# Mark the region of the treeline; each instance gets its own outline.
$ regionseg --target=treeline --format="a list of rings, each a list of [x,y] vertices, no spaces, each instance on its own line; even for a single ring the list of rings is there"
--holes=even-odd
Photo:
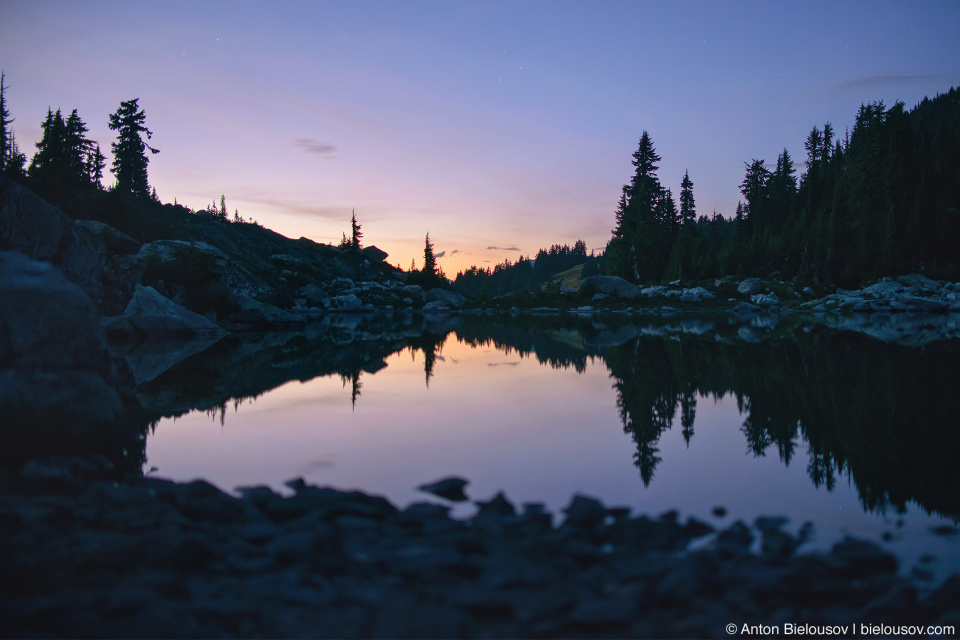
[[[918,271],[945,278],[960,276],[957,247],[960,231],[960,91],[952,89],[907,111],[901,101],[887,109],[881,101],[860,106],[853,129],[839,139],[830,123],[812,129],[805,142],[804,170],[798,178],[794,161],[785,148],[771,168],[762,158],[745,163],[746,171],[740,188],[743,198],[733,218],[696,216],[689,175],[683,176],[679,210],[669,189],[662,186],[657,175],[659,157],[647,132],[643,132],[633,163],[636,173],[623,189],[615,217],[617,224],[606,250],[606,272],[637,282],[669,281],[679,278],[712,278],[726,275],[765,276],[774,271],[802,282],[821,280],[852,286],[881,275]]]
[[[473,265],[470,269],[458,273],[453,284],[454,288],[462,294],[473,297],[489,297],[507,294],[518,291],[542,289],[543,285],[552,281],[557,274],[582,264],[583,268],[582,277],[602,273],[602,257],[596,256],[592,252],[588,255],[584,240],[577,240],[573,246],[556,244],[547,249],[541,249],[534,258],[526,258],[521,255],[514,263],[508,259],[492,268],[479,268]]]
[[[49,109],[41,125],[42,135],[30,162],[17,143],[7,103],[5,75],[0,72],[0,174],[26,186],[49,200],[61,204],[86,191],[108,192],[120,196],[131,196],[143,202],[160,202],[155,189],[149,185],[148,174],[149,156],[160,152],[145,142],[154,134],[145,126],[146,116],[137,99],[122,101],[117,111],[108,115],[108,127],[117,132],[117,140],[111,144],[112,159],[111,170],[117,181],[105,188],[103,181],[107,161],[99,143],[87,137],[88,127],[74,108],[65,118],[61,109]],[[219,205],[216,200],[201,211],[218,220],[228,222],[259,225],[255,220],[243,218],[235,208],[232,218],[228,214],[225,196],[221,195]],[[198,213],[192,209],[182,207],[188,213]]]
[[[99,144],[87,137],[88,128],[75,109],[65,118],[59,107],[55,112],[50,108],[42,124],[42,136],[28,165],[26,156],[19,147],[11,125],[14,120],[7,109],[5,76],[0,73],[0,173],[16,181],[24,183],[44,195],[62,195],[74,190],[89,188],[103,190],[103,171],[106,166],[106,159]],[[111,169],[117,180],[112,189],[130,195],[157,199],[155,190],[150,189],[147,178],[148,152],[155,155],[159,151],[145,143],[144,138],[149,139],[153,134],[145,127],[145,116],[136,99],[121,102],[117,111],[109,115],[109,128],[117,132],[117,140],[110,145],[113,155]]]

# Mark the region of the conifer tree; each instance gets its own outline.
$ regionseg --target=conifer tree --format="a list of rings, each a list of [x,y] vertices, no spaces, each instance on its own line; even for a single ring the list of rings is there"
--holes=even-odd
[[[436,262],[433,250],[434,246],[430,239],[429,232],[425,236],[424,261],[421,271],[422,275],[429,279],[433,279],[437,277],[437,273]]]
[[[99,189],[103,188],[102,182],[103,174],[103,170],[106,165],[105,158],[102,153],[99,144],[96,144],[95,148],[88,154],[86,164],[86,170],[87,178],[91,185]]]
[[[61,186],[69,175],[69,168],[66,150],[66,127],[60,108],[55,113],[49,108],[47,115],[41,126],[42,130],[41,140],[35,144],[37,151],[32,158],[29,169],[30,176],[45,186]]]
[[[360,240],[363,235],[361,231],[361,227],[356,218],[355,209],[352,212],[351,226],[352,232],[350,243],[353,249],[359,251],[361,247]]]
[[[8,157],[5,159],[3,173],[7,177],[16,180],[21,180],[25,178],[27,174],[25,169],[26,157],[20,150],[16,142],[14,133],[10,130],[9,140]]]
[[[692,181],[689,177],[688,171],[687,170],[681,182],[680,205],[680,212],[681,224],[685,226],[689,226],[694,224],[696,219],[695,203],[692,189],[693,185]]]
[[[9,130],[9,125],[13,122],[6,104],[6,98],[5,91],[7,87],[4,82],[5,78],[4,74],[0,71],[0,173],[5,169],[7,160],[11,157],[12,141],[12,131]]]
[[[146,154],[147,149],[153,154],[160,152],[145,143],[142,137],[151,138],[153,133],[144,126],[145,114],[138,104],[138,98],[122,102],[117,111],[109,116],[109,128],[118,132],[117,141],[111,144],[114,156],[112,170],[117,178],[117,191],[143,197],[149,197],[149,190],[147,174],[147,167],[149,160]]]

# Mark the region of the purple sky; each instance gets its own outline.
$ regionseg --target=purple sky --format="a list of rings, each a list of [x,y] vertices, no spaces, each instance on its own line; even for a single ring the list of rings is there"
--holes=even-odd
[[[689,169],[699,214],[734,213],[746,161],[756,157],[772,162],[785,146],[799,165],[807,132],[829,120],[841,136],[862,102],[903,100],[908,106],[960,83],[960,2],[559,2],[235,2],[55,2],[10,0],[0,7],[0,65],[6,73],[8,103],[20,148],[31,157],[47,107],[77,110],[107,154],[113,137],[106,120],[122,100],[138,97],[160,154],[152,157],[148,173],[162,200],[202,208],[225,193],[228,207],[286,235],[337,243],[355,208],[367,242],[388,251],[393,264],[422,263],[423,237],[428,230],[448,276],[472,264],[489,266],[553,244],[585,239],[589,248],[601,249],[609,238],[620,189],[632,174],[631,157],[643,130],[648,130],[661,157],[660,180],[677,194],[684,170]]]

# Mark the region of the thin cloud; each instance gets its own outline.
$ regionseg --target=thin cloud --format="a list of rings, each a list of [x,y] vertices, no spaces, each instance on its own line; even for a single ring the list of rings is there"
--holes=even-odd
[[[451,251],[451,255],[453,255],[457,254],[461,252],[459,249],[455,249]]]
[[[436,253],[434,257],[438,259],[441,258],[442,258],[446,255],[446,251],[442,251],[438,253]]]
[[[335,146],[320,142],[311,138],[299,138],[294,142],[294,146],[308,153],[318,155],[325,158],[333,158],[332,154],[337,150]]]
[[[520,250],[517,246],[502,247],[492,246],[488,246],[486,250],[505,251],[515,251],[519,252]]]

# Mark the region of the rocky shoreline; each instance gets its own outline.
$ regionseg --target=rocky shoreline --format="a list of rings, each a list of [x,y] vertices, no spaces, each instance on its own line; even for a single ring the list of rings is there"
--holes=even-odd
[[[240,488],[236,498],[203,481],[179,484],[150,477],[120,484],[105,478],[109,464],[99,457],[34,460],[4,477],[0,505],[0,530],[5,541],[0,610],[3,637],[724,637],[726,625],[929,624],[960,626],[960,576],[952,575],[932,591],[922,591],[908,578],[897,573],[897,559],[875,543],[847,538],[836,543],[829,552],[803,552],[807,527],[792,535],[784,518],[760,518],[751,526],[739,521],[715,526],[671,512],[656,517],[632,516],[626,508],[610,508],[587,496],[574,496],[561,518],[532,503],[518,509],[501,494],[480,503],[473,518],[457,521],[437,498],[400,509],[381,497],[290,482],[293,495],[283,496],[266,487]]]

